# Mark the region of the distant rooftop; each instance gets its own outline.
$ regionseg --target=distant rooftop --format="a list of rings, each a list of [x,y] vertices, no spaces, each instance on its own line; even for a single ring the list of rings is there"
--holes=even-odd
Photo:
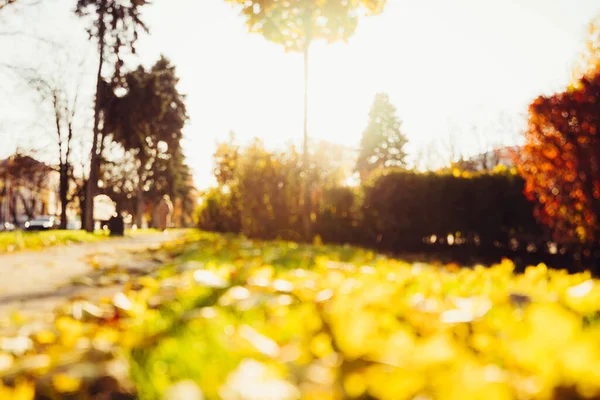
[[[521,148],[520,146],[508,146],[491,150],[468,158],[459,162],[462,167],[466,169],[481,170],[492,169],[498,165],[502,165],[510,168],[514,166],[514,160],[513,158],[516,153],[520,152]]]
[[[0,161],[0,169],[4,169],[8,167],[10,162],[16,163],[19,167],[28,169],[33,168],[37,169],[51,171],[55,171],[52,167],[44,163],[37,160],[29,155],[16,154]]]

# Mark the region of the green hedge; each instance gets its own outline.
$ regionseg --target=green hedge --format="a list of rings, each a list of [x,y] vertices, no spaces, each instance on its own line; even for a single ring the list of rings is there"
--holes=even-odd
[[[196,217],[200,228],[206,231],[225,233],[241,233],[241,220],[239,208],[239,201],[236,193],[224,192],[218,189],[213,189],[206,194],[202,199],[202,203],[196,212]]]
[[[314,229],[315,233],[325,242],[334,243],[363,243],[367,238],[366,233],[363,228],[362,207],[361,192],[357,189],[346,187],[334,187],[325,189],[321,195],[315,218]]]
[[[499,243],[504,246],[513,238],[531,241],[546,239],[543,230],[533,217],[533,205],[522,195],[524,182],[520,177],[507,171],[472,175],[456,174],[422,173],[399,170],[387,170],[373,177],[360,188],[336,187],[323,189],[313,194],[313,232],[326,242],[349,243],[393,251],[411,249],[423,246],[425,240],[433,235],[442,239],[452,234],[458,244],[473,244],[492,247]],[[286,179],[272,179],[276,184],[268,185],[249,178],[253,185],[239,185],[227,195],[217,191],[210,194],[204,203],[200,225],[203,230],[236,232],[251,237],[267,239],[279,238],[295,240],[301,238],[300,209],[295,202],[300,193],[296,190],[289,191],[289,186],[297,187],[296,177],[292,185],[282,184]],[[257,196],[257,185],[262,189]]]
[[[363,187],[364,196],[363,209],[363,226],[367,230],[370,243],[386,249],[394,249],[417,245],[423,242],[423,238],[431,236],[446,237],[451,234],[460,241],[476,242],[484,246],[491,245],[495,242],[506,243],[511,238],[540,238],[543,232],[540,226],[533,217],[533,205],[522,195],[524,184],[521,178],[508,172],[489,174],[479,174],[471,176],[429,173],[423,174],[406,171],[386,171],[375,177]]]

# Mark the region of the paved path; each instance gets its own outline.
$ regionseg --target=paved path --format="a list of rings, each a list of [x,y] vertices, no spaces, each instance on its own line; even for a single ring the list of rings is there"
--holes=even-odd
[[[96,296],[111,293],[111,288],[94,288],[72,284],[75,279],[91,274],[99,266],[105,267],[115,265],[136,268],[143,268],[156,262],[149,259],[143,251],[158,247],[163,243],[177,238],[181,233],[170,232],[166,234],[147,234],[92,243],[51,247],[42,251],[0,255],[0,316],[5,317],[15,311],[27,314],[32,312],[49,311],[62,302],[75,295]],[[119,289],[112,288],[113,292]]]

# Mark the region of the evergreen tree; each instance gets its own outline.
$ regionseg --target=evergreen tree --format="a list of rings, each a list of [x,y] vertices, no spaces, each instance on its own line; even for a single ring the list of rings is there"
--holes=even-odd
[[[135,45],[141,31],[147,32],[147,28],[141,19],[141,7],[146,4],[146,0],[137,0],[130,2],[124,2],[117,0],[77,0],[75,12],[79,17],[91,20],[91,23],[87,31],[91,40],[97,41],[99,59],[96,80],[96,95],[94,107],[94,119],[92,145],[89,176],[85,194],[83,226],[88,231],[93,231],[93,198],[97,194],[98,176],[100,165],[100,156],[102,152],[100,135],[101,131],[101,104],[105,90],[104,71],[107,64],[112,64],[114,76],[118,78],[123,62],[121,55],[123,49],[128,49],[135,54]]]
[[[161,190],[160,195],[176,193],[176,171],[181,171],[184,165],[181,144],[183,128],[188,118],[185,103],[185,96],[179,92],[177,86],[179,81],[174,66],[163,56],[149,71],[141,67],[124,75],[120,81],[115,83],[106,96],[103,104],[104,124],[105,134],[122,147],[124,151],[133,155],[137,166],[137,208],[135,212],[138,226],[141,222],[145,202],[144,197],[153,191]]]
[[[375,98],[374,102],[369,115],[369,124],[363,133],[360,146],[360,151],[355,170],[360,173],[361,178],[365,178],[370,172],[377,169],[393,167],[401,167],[405,165],[405,160],[406,154],[404,150],[407,139],[401,131],[401,122],[396,113],[396,108],[390,103],[388,95],[384,93],[378,93]]]

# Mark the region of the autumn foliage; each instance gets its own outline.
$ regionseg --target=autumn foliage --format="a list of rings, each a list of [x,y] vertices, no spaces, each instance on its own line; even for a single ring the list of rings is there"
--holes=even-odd
[[[246,400],[377,399],[386,400],[419,399],[454,400],[579,400],[600,398],[600,282],[588,273],[569,274],[547,268],[544,264],[529,267],[521,274],[515,272],[515,265],[507,259],[490,267],[461,268],[455,264],[444,266],[398,260],[363,249],[344,246],[316,246],[280,241],[261,242],[233,236],[197,232],[148,253],[147,257],[167,262],[144,270],[143,275],[125,274],[126,265],[99,269],[97,274],[110,282],[120,282],[114,295],[98,300],[76,297],[39,320],[31,321],[16,314],[0,331],[0,399],[22,400],[45,399],[89,400],[93,399]]]
[[[315,233],[324,243],[347,243],[390,251],[413,251],[432,247],[423,240],[430,237],[445,238],[449,235],[456,236],[456,245],[469,245],[495,252],[495,243],[502,243],[505,249],[513,239],[521,243],[514,246],[526,246],[526,239],[544,244],[547,239],[542,228],[533,217],[533,206],[523,195],[524,183],[522,178],[507,169],[475,174],[458,172],[422,173],[393,168],[376,171],[358,187],[345,187],[336,176],[338,168],[327,160],[334,159],[315,152],[311,196],[311,212]],[[224,183],[221,187],[206,194],[202,206],[198,211],[199,227],[206,231],[241,233],[253,239],[276,239],[297,240],[302,237],[298,201],[301,191],[299,177],[302,173],[297,152],[292,148],[286,151],[270,152],[257,140],[251,146],[240,151],[233,145],[224,143],[215,154],[215,177]]]
[[[600,229],[597,224],[600,213],[600,143],[598,133],[600,118],[600,74],[596,73],[584,77],[566,91],[548,97],[542,96],[536,99],[529,107],[529,123],[526,143],[520,165],[520,171],[526,182],[525,194],[536,203],[536,215],[540,220],[551,228],[556,239],[563,242],[580,243],[588,245],[595,244],[600,237]]]
[[[378,13],[382,11],[385,5],[385,0],[351,0],[347,1],[331,0],[294,0],[290,1],[274,0],[225,0],[228,2],[242,6],[242,13],[246,18],[249,31],[262,33],[267,40],[285,45],[286,50],[295,51],[303,51],[313,40],[324,39],[331,43],[340,40],[347,40],[355,31],[358,24],[359,10],[364,9],[371,13]]]

